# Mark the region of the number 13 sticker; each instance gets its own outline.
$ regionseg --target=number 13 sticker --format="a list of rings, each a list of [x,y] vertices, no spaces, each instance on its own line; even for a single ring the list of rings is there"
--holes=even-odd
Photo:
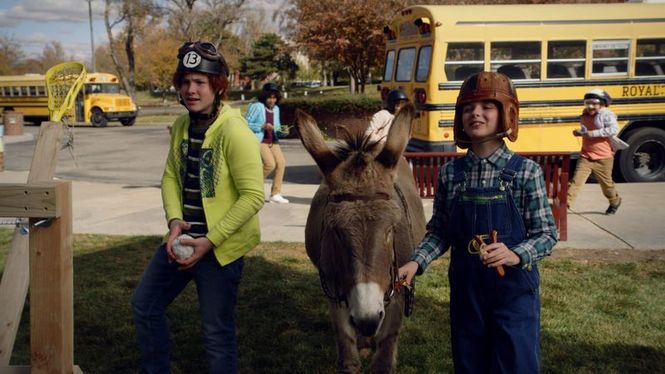
[[[183,57],[182,62],[185,67],[189,68],[193,68],[199,65],[201,61],[201,56],[197,53],[193,51],[189,52]]]

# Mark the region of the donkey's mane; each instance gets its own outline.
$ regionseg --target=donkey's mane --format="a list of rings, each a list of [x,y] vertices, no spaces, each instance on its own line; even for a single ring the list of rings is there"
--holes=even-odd
[[[375,151],[379,143],[380,142],[371,140],[370,136],[361,131],[350,132],[346,127],[341,127],[341,143],[337,145],[334,151],[336,155],[341,161],[345,161],[352,157],[353,157],[350,164],[359,167],[366,163],[367,156]]]

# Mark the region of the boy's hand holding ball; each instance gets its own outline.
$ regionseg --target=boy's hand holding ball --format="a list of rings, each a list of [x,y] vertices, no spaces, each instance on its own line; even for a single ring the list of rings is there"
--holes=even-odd
[[[179,242],[183,239],[194,239],[190,235],[182,234],[175,239],[172,244],[173,252],[175,256],[176,256],[178,260],[184,260],[188,258],[193,254],[194,248],[193,246],[183,245]]]

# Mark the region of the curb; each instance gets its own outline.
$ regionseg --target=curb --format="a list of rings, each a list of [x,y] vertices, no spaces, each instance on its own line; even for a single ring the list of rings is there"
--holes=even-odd
[[[0,137],[4,143],[5,144],[11,144],[31,141],[35,138],[33,134],[29,133],[25,133],[21,135],[6,135],[2,137]]]

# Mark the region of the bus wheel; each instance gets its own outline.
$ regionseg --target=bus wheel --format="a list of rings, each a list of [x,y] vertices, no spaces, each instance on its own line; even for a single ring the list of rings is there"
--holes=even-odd
[[[91,122],[94,127],[105,127],[107,124],[107,120],[101,110],[97,108],[93,108],[91,112]]]
[[[131,118],[126,118],[120,119],[121,124],[124,126],[132,126],[135,124],[136,118],[137,117],[129,117]]]
[[[619,163],[621,174],[626,182],[652,182],[665,180],[665,131],[661,129],[648,127],[637,129],[629,133],[626,141],[629,143],[629,147],[621,151],[619,155]]]

